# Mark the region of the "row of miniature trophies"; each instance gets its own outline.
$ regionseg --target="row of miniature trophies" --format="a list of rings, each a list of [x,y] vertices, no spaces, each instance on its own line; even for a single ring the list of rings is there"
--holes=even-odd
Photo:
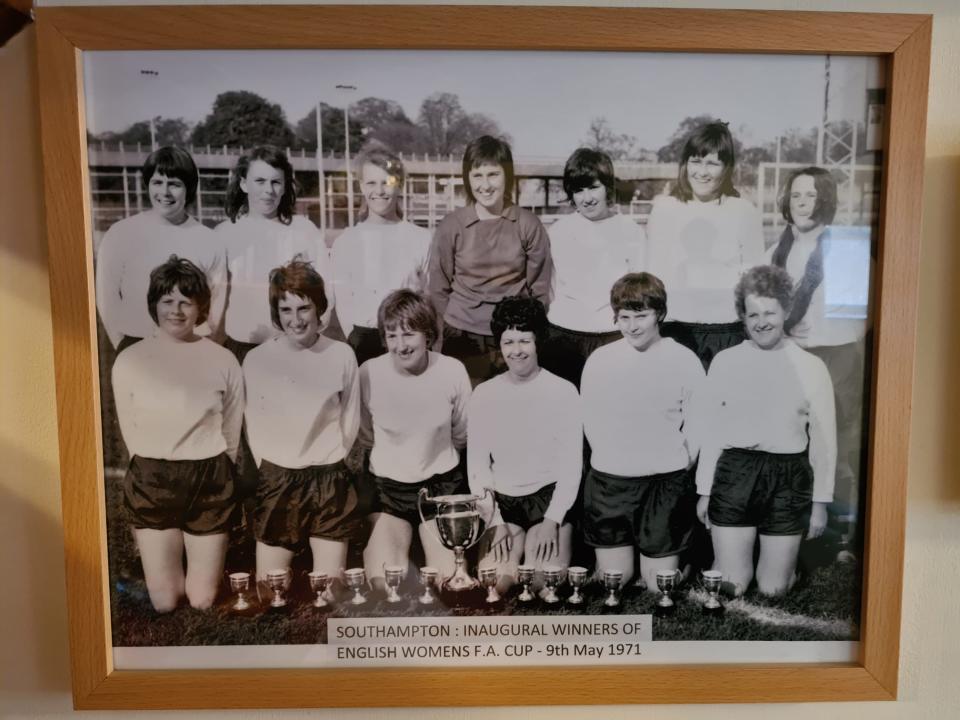
[[[562,602],[557,590],[566,581],[572,590],[565,600],[568,605],[581,606],[586,602],[582,590],[588,579],[588,568],[577,566],[568,567],[548,566],[542,570],[543,587],[538,599],[545,605],[554,606]],[[674,614],[675,606],[672,596],[682,577],[679,570],[660,570],[655,577],[660,594],[655,607],[655,614],[662,617]],[[270,609],[282,609],[288,605],[287,590],[291,583],[291,570],[287,568],[267,572],[266,583],[271,592]],[[705,570],[700,574],[707,597],[702,609],[704,614],[715,615],[724,612],[718,597],[722,583],[722,572],[718,570]],[[357,606],[366,604],[368,599],[364,592],[367,587],[366,571],[362,568],[352,568],[341,571],[340,578],[344,586],[353,592],[345,604]],[[330,608],[336,601],[330,592],[331,578],[327,572],[311,571],[308,575],[311,591],[316,594],[312,602],[314,608]],[[600,577],[605,596],[602,604],[607,608],[618,608],[621,604],[622,570],[602,570]],[[416,599],[419,604],[429,606],[437,604],[440,573],[436,567],[420,568],[419,579],[423,592]],[[385,603],[392,604],[405,602],[399,591],[407,569],[397,565],[384,565]],[[231,590],[237,595],[231,610],[241,613],[252,608],[248,598],[251,576],[249,572],[234,572],[229,575]],[[503,600],[497,589],[499,579],[497,567],[479,567],[479,584],[486,589],[485,602],[491,606]],[[517,567],[517,579],[522,588],[516,600],[524,605],[534,602],[538,596],[531,591],[536,569],[528,564]]]

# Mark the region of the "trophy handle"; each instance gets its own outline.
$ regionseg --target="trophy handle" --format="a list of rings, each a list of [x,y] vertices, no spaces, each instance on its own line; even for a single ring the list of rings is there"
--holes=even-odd
[[[477,537],[466,549],[472,548],[474,546],[479,542],[489,527],[492,521],[496,511],[496,501],[494,491],[489,486],[484,488],[482,493],[477,497],[479,501],[483,501],[489,496],[491,504],[491,513],[489,519],[484,519],[486,527],[484,527],[483,532],[478,532]]]
[[[429,500],[428,495],[428,489],[424,487],[419,490],[417,497],[417,509],[422,523],[426,524],[427,522],[422,511],[422,502],[425,498]]]

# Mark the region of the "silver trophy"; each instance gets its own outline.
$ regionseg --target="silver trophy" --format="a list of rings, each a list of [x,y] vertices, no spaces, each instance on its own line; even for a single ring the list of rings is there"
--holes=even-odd
[[[462,494],[441,496],[429,498],[427,488],[421,488],[417,501],[418,511],[423,522],[427,522],[422,509],[423,502],[432,503],[436,506],[435,522],[439,538],[443,545],[453,551],[455,556],[455,573],[443,582],[443,588],[450,591],[459,592],[475,589],[480,583],[466,571],[465,551],[477,543],[482,535],[485,523],[481,517],[479,506],[482,500],[488,495],[493,499],[493,491],[486,487],[483,495]]]
[[[568,604],[579,605],[584,603],[584,598],[579,589],[586,583],[588,573],[587,568],[579,566],[568,567],[567,576],[568,581],[572,589],[572,593],[567,599]]]
[[[418,597],[418,603],[425,605],[433,605],[436,601],[436,596],[434,592],[439,576],[439,571],[436,567],[425,566],[420,569],[419,574],[419,578],[424,590],[423,594]]]
[[[235,602],[231,607],[232,611],[241,612],[248,610],[252,605],[247,601],[246,596],[250,586],[250,573],[246,572],[235,572],[229,574],[229,578],[231,590],[237,594],[237,598]]]
[[[266,579],[267,585],[273,593],[270,604],[270,608],[284,608],[287,604],[287,600],[285,596],[285,592],[290,583],[290,572],[289,568],[271,570],[267,572]]]
[[[401,583],[405,574],[405,568],[398,565],[383,565],[385,584],[387,591],[385,601],[389,603],[397,603],[403,600],[398,591]]]
[[[487,566],[479,569],[479,578],[481,585],[487,588],[486,602],[491,605],[498,602],[502,599],[496,589],[496,585],[498,580],[497,569],[495,566]]]
[[[323,597],[330,583],[330,579],[327,573],[319,571],[311,571],[308,575],[311,590],[316,593],[316,597],[312,604],[316,608],[328,607],[330,603]]]
[[[622,570],[604,570],[602,574],[603,585],[608,594],[603,603],[605,607],[614,608],[620,606],[620,600],[619,593],[623,575]]]
[[[709,596],[702,608],[703,615],[718,615],[723,613],[724,608],[718,597],[722,585],[723,579],[722,571],[718,570],[703,570],[701,574],[703,586]]]
[[[661,594],[656,604],[655,613],[658,616],[666,616],[672,614],[675,610],[675,604],[671,596],[676,587],[679,583],[681,575],[679,570],[658,570],[656,573],[656,584]]]
[[[563,568],[556,566],[549,566],[543,569],[544,585],[544,591],[542,597],[544,603],[549,604],[555,604],[560,602],[560,599],[556,592],[557,588],[562,581],[563,573]]]
[[[366,585],[366,576],[364,568],[352,568],[343,571],[343,581],[345,586],[354,591],[354,596],[350,598],[349,603],[355,605],[361,605],[367,602],[367,598],[363,595],[362,590]]]
[[[529,565],[519,565],[517,571],[518,582],[522,585],[522,591],[518,596],[519,601],[525,603],[532,602],[535,598],[534,594],[530,590],[530,586],[534,578],[535,568]]]

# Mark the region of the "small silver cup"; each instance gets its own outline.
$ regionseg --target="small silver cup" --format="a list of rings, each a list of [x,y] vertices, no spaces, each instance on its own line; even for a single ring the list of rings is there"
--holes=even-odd
[[[544,582],[544,592],[542,596],[543,602],[547,604],[556,604],[561,601],[556,591],[562,581],[563,573],[563,568],[556,566],[548,566],[543,570]]]
[[[534,567],[529,565],[519,565],[517,571],[518,580],[522,586],[522,591],[518,596],[519,601],[525,603],[533,601],[536,597],[530,591],[530,586],[534,577]]]
[[[702,570],[701,575],[703,586],[709,596],[702,608],[703,614],[710,615],[718,615],[724,612],[724,608],[718,597],[723,581],[723,576],[722,571],[714,569],[712,570]]]
[[[329,606],[329,602],[323,597],[326,591],[330,581],[329,574],[319,571],[311,571],[308,575],[311,590],[316,593],[316,597],[312,604],[316,608],[321,608]]]
[[[384,571],[385,584],[387,592],[385,600],[389,603],[397,603],[402,602],[403,598],[399,595],[399,588],[405,573],[405,568],[398,565],[384,565],[383,569]]]
[[[602,579],[604,587],[608,594],[603,603],[606,607],[613,608],[620,606],[620,599],[619,595],[623,574],[622,570],[604,570],[602,574]]]
[[[436,601],[436,595],[434,589],[439,578],[439,570],[434,567],[427,566],[420,568],[419,575],[420,582],[425,591],[418,598],[419,603],[425,605],[433,605]]]
[[[672,614],[675,609],[675,604],[671,596],[679,582],[680,578],[680,574],[679,570],[658,570],[656,574],[656,584],[661,594],[656,605],[655,611],[658,616],[664,616]]]
[[[572,590],[571,594],[567,599],[567,603],[575,605],[579,605],[584,603],[584,598],[579,589],[586,583],[588,571],[585,567],[576,566],[568,568],[567,578]]]
[[[235,572],[229,574],[229,578],[231,590],[237,594],[237,599],[231,607],[232,611],[241,612],[249,609],[251,606],[249,602],[246,598],[246,594],[249,590],[250,584],[250,573],[246,572]]]
[[[496,588],[497,580],[498,582],[497,568],[493,566],[487,566],[479,568],[479,578],[481,585],[487,588],[486,603],[491,604],[499,602],[501,598]]]
[[[349,603],[355,605],[365,604],[367,600],[362,591],[366,584],[366,576],[364,568],[353,568],[343,571],[344,586],[354,591],[354,596],[350,598]]]
[[[267,572],[266,581],[268,586],[273,594],[270,604],[271,608],[284,608],[288,604],[285,595],[286,588],[289,586],[290,572],[288,568],[270,570]]]

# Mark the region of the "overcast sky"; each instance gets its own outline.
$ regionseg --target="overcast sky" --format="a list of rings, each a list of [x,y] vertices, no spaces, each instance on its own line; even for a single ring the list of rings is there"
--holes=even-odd
[[[86,52],[84,62],[88,130],[94,133],[120,130],[151,116],[182,117],[192,124],[205,118],[217,94],[228,90],[251,90],[282,106],[290,123],[296,123],[320,100],[337,107],[370,95],[399,102],[414,122],[423,98],[439,90],[458,94],[465,111],[487,113],[513,138],[515,155],[565,157],[586,135],[592,118],[605,115],[614,131],[634,135],[642,147],[655,150],[664,144],[684,117],[708,113],[730,123],[731,129],[748,145],[772,140],[786,129],[817,127],[824,108],[824,56],[715,55],[630,53],[427,51],[157,51],[153,52]],[[883,85],[881,61],[870,57],[832,57],[830,80],[830,119],[864,120],[865,89]],[[334,88],[338,83],[358,86],[348,95]]]

